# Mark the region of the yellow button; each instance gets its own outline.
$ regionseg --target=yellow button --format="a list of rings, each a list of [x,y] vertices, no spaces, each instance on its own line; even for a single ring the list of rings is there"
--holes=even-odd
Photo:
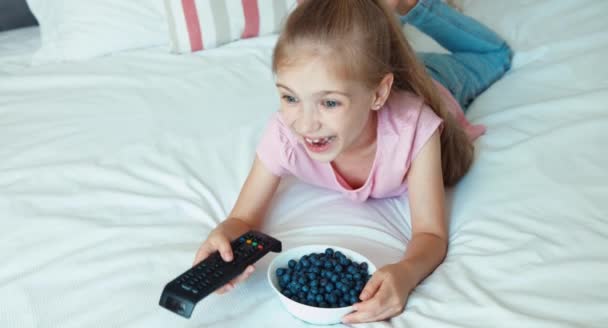
[[[252,242],[253,241],[249,239],[246,241],[247,244],[251,244]]]

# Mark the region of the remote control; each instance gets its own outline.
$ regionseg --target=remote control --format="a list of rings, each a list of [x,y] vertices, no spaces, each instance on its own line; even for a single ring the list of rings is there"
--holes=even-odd
[[[186,318],[190,318],[196,303],[227,283],[245,270],[247,266],[256,262],[269,252],[281,252],[282,247],[280,241],[276,239],[258,231],[251,230],[231,242],[234,259],[230,262],[225,262],[217,251],[190,269],[180,275],[166,285],[162,293],[159,305]]]

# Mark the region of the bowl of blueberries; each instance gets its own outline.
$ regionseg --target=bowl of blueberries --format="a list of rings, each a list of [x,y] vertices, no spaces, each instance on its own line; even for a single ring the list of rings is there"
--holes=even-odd
[[[340,323],[344,316],[353,311],[352,304],[360,302],[359,296],[362,290],[376,268],[366,257],[352,250],[336,246],[326,245],[306,245],[283,251],[271,261],[267,274],[268,281],[286,309],[294,316],[299,319],[312,324],[326,325]]]

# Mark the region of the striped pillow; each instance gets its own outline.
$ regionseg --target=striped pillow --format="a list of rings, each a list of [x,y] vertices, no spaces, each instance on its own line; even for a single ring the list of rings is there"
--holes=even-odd
[[[185,53],[214,48],[233,41],[244,38],[249,38],[278,32],[284,19],[300,0],[164,0],[169,30],[172,51],[176,53]]]

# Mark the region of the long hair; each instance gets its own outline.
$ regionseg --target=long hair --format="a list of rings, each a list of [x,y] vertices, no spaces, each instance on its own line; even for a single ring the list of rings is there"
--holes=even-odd
[[[441,154],[443,181],[446,186],[453,186],[464,176],[470,167],[473,159],[473,145],[462,128],[445,108],[433,82],[404,36],[397,18],[385,4],[383,0],[305,0],[290,14],[286,21],[273,54],[272,68],[275,73],[282,67],[289,65],[303,56],[320,56],[331,61],[333,73],[343,78],[362,81],[371,89],[376,88],[387,73],[394,74],[393,91],[408,91],[420,97],[444,122],[441,138]]]

